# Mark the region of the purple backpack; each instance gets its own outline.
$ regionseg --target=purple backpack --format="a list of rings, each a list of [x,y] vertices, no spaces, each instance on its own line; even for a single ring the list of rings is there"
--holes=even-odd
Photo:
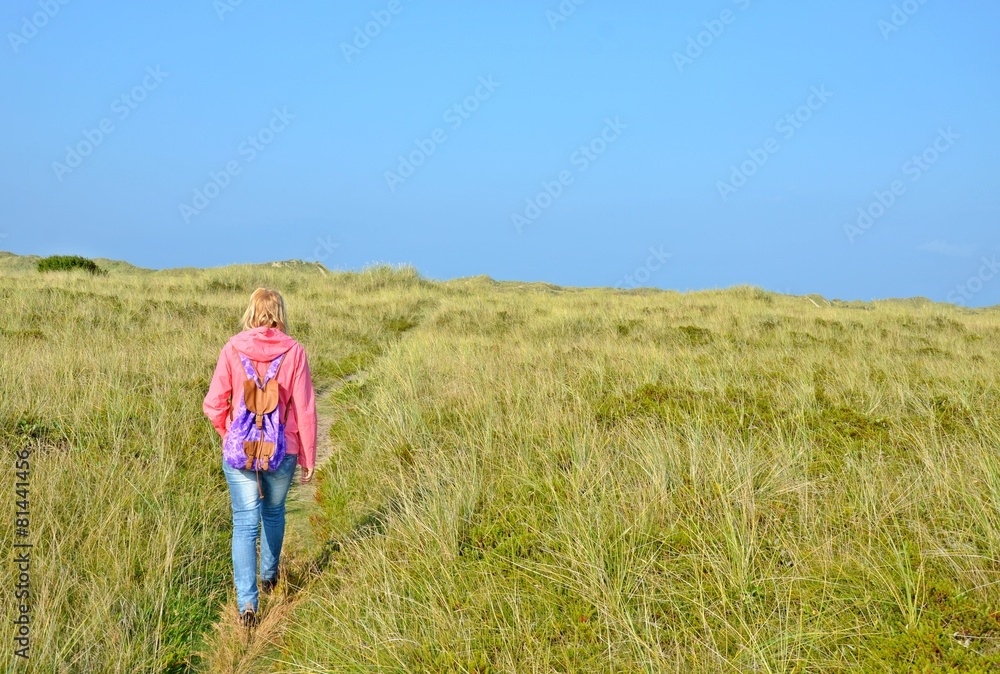
[[[243,391],[223,443],[224,460],[233,468],[244,470],[277,470],[286,453],[285,420],[279,420],[278,404],[279,400],[278,382],[275,378],[285,354],[281,354],[271,362],[262,383],[259,379],[253,365],[247,356],[237,351],[247,377],[243,386]]]

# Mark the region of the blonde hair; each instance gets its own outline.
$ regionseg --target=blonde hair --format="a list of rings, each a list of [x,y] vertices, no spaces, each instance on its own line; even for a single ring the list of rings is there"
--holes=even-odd
[[[252,293],[249,304],[241,320],[243,331],[259,327],[271,327],[287,333],[288,323],[286,316],[285,307],[282,297],[276,290],[260,287]]]

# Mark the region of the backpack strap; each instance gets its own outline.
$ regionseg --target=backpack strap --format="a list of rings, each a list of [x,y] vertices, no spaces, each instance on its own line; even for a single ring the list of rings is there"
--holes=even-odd
[[[253,380],[259,387],[263,387],[252,363],[246,355],[238,351],[234,345],[234,350],[237,354],[240,360],[248,380]]]
[[[265,374],[263,381],[261,381],[250,359],[243,353],[236,351],[246,374],[248,379],[254,381],[260,389],[266,386],[267,382],[275,377],[286,354],[281,354],[271,362],[268,369]]]
[[[272,361],[266,373],[262,386],[266,386],[267,382],[276,377],[279,368],[284,359],[285,353],[282,353]]]
[[[266,385],[267,381],[276,377],[278,369],[279,369],[287,352],[279,355],[271,364],[265,377],[264,385]],[[281,423],[285,425],[291,409],[292,398],[290,396],[286,404],[285,413]]]

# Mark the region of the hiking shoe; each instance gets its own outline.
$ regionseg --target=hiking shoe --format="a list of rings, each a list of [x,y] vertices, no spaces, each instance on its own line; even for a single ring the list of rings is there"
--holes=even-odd
[[[278,578],[276,577],[273,579],[266,579],[261,581],[260,589],[262,593],[266,595],[270,595],[275,589],[278,583]]]
[[[249,628],[255,627],[258,622],[258,616],[253,607],[248,604],[241,614],[239,619],[242,626]]]

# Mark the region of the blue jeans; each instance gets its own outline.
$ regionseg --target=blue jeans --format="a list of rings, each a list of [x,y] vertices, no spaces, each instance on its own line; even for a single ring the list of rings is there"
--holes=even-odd
[[[257,472],[232,468],[223,459],[223,468],[230,492],[233,520],[232,556],[238,608],[241,613],[249,605],[255,612],[259,610],[256,570],[257,560],[256,545],[259,527],[263,523],[260,550],[260,575],[263,580],[276,580],[285,527],[285,502],[297,464],[297,455],[286,455],[276,471],[259,471],[260,485],[263,496],[261,500],[258,490]]]

